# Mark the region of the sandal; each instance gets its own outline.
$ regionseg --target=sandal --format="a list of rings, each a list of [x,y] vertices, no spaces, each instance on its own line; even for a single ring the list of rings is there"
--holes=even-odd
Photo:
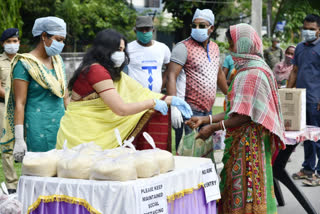
[[[304,184],[308,186],[320,186],[320,179],[316,177],[318,176],[314,175],[312,178],[308,178],[302,182]]]
[[[293,174],[292,177],[294,180],[302,179],[306,179],[312,177],[312,174],[306,173],[305,174],[304,169],[302,169],[298,172]]]

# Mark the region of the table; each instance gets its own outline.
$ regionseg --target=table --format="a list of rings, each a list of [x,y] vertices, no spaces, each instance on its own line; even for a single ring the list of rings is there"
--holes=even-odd
[[[101,181],[74,179],[70,179],[51,177],[21,176],[18,185],[18,200],[22,202],[23,206],[23,213],[38,214],[62,214],[69,213],[78,214],[101,213],[105,214],[109,213],[118,214],[132,214],[149,213],[142,211],[145,205],[141,199],[151,199],[146,195],[142,196],[152,187],[155,194],[153,196],[161,197],[163,192],[163,200],[156,201],[147,205],[160,208],[151,213],[188,214],[205,213],[216,214],[216,204],[215,199],[206,204],[206,196],[203,183],[207,184],[203,172],[210,167],[213,171],[212,173],[216,175],[215,168],[211,159],[190,157],[175,156],[175,169],[174,171],[150,178],[123,182],[111,181]],[[220,198],[218,176],[216,176],[217,181],[216,185],[217,190],[216,199]],[[166,208],[161,211],[161,206]],[[164,200],[165,204],[161,204]]]
[[[303,207],[307,213],[312,214],[318,214],[314,208],[305,195],[295,184],[291,177],[288,173],[285,168],[289,158],[292,153],[300,142],[307,141],[305,140],[318,141],[320,138],[320,127],[307,126],[307,128],[301,131],[285,131],[286,139],[286,149],[280,151],[276,159],[273,167],[274,185],[275,193],[279,206],[284,206],[285,203],[281,189],[278,181],[282,182],[292,193]]]

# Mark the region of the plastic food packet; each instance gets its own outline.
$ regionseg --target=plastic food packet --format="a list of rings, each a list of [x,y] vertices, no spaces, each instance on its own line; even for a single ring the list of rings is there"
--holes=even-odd
[[[138,151],[135,155],[135,163],[138,177],[141,178],[148,178],[159,174],[160,172],[159,164],[157,160],[154,156],[154,152],[149,150],[141,150],[143,151]]]
[[[3,194],[1,190],[0,191],[0,213],[3,214],[22,214],[22,203],[17,200],[16,199],[16,194],[7,195]]]
[[[94,162],[98,153],[98,152],[102,151],[101,148],[93,143],[90,143],[86,144],[82,144],[72,149],[68,149],[65,147],[63,152],[63,156],[58,162],[57,167],[57,171],[58,177],[68,178],[83,179],[89,179],[90,175],[90,169]]]
[[[28,175],[44,177],[49,177],[56,176],[57,172],[57,163],[61,156],[62,152],[54,149],[47,152],[27,152],[23,160],[22,165],[22,174],[24,175]]]
[[[172,153],[169,152],[165,150],[163,150],[156,148],[155,144],[153,139],[148,133],[144,132],[143,135],[147,141],[152,147],[154,149],[150,150],[148,150],[146,151],[153,152],[155,158],[158,162],[159,163],[160,173],[166,173],[166,172],[174,170],[175,166],[174,158],[172,154]]]
[[[137,179],[137,173],[134,158],[134,156],[130,155],[126,155],[116,158],[106,158],[96,162],[92,167],[90,173],[90,179],[93,180],[101,180],[118,181],[122,181],[133,180]]]

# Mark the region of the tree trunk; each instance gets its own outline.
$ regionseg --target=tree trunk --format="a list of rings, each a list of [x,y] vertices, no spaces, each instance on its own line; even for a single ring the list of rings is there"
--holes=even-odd
[[[271,32],[272,20],[272,0],[268,0],[267,7],[267,23],[268,37],[271,38],[272,36]]]
[[[276,14],[276,16],[273,23],[271,30],[271,35],[274,33],[276,25],[279,20],[278,21],[280,14],[284,11],[282,11],[285,4],[286,0],[281,0],[280,3],[279,8]]]
[[[260,37],[261,37],[262,23],[262,0],[252,0],[251,16],[251,20],[252,26],[257,32]]]

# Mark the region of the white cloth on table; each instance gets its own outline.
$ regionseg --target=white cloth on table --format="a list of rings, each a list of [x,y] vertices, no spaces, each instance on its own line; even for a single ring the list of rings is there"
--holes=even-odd
[[[320,127],[311,126],[307,126],[305,129],[298,131],[285,131],[286,144],[288,145],[292,145],[308,140],[314,141],[318,141],[320,138]]]
[[[155,177],[124,182],[110,181],[101,181],[74,179],[69,179],[53,177],[45,177],[21,176],[18,185],[18,198],[23,204],[23,213],[27,213],[28,207],[34,203],[40,196],[59,195],[64,195],[84,199],[94,208],[103,213],[111,213],[111,209],[113,214],[139,214],[140,206],[138,201],[136,188],[145,186],[152,183],[163,183],[167,197],[187,189],[193,188],[197,189],[199,184],[203,183],[201,174],[202,166],[213,166],[211,159],[189,157],[175,156],[175,170]]]

